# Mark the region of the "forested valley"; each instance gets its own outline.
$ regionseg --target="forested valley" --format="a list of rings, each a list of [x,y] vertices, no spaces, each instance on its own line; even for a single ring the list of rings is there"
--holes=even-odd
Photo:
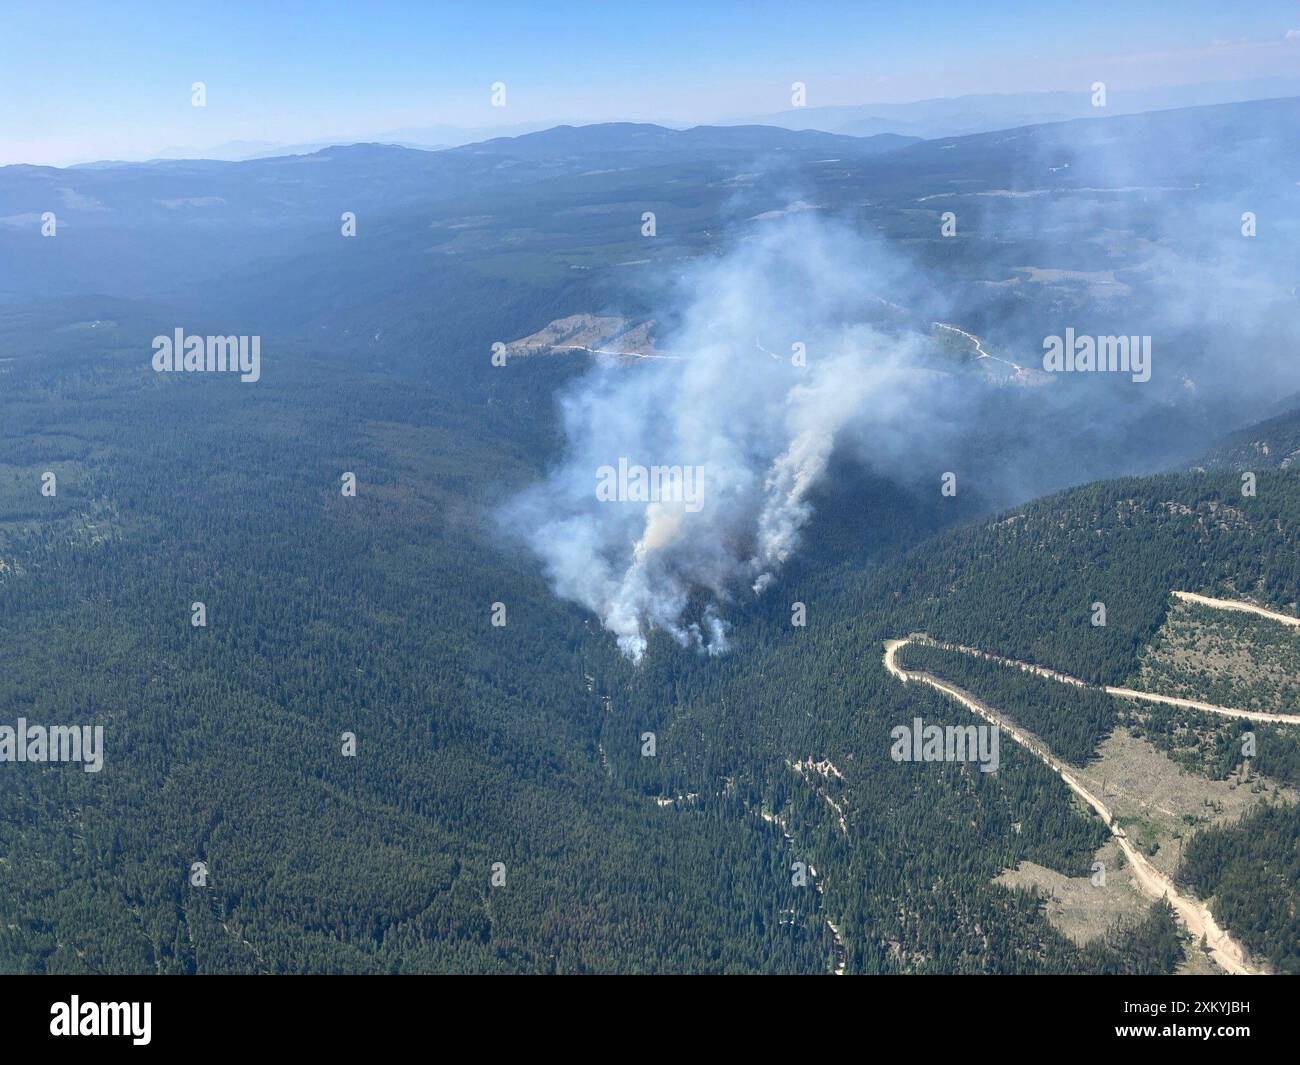
[[[1144,924],[1079,948],[1053,929],[1034,895],[992,884],[999,871],[1027,859],[1080,876],[1106,834],[1038,761],[1005,744],[1000,772],[890,760],[888,730],[899,722],[965,723],[963,713],[933,692],[897,685],[880,666],[881,640],[916,630],[1104,680],[1127,677],[1165,613],[1169,588],[1222,589],[1285,607],[1297,601],[1294,474],[1266,473],[1246,506],[1229,478],[1195,473],[1090,485],[989,521],[941,513],[942,501],[871,478],[821,500],[821,539],[766,597],[740,609],[736,654],[705,660],[658,639],[643,665],[629,666],[589,617],[556,600],[490,517],[493,500],[530,475],[548,412],[535,398],[576,368],[561,361],[524,367],[533,384],[485,394],[500,433],[488,444],[480,421],[484,393],[454,395],[326,361],[289,359],[257,394],[98,368],[72,358],[10,371],[0,490],[0,617],[8,647],[0,689],[9,717],[106,725],[105,769],[97,775],[58,765],[12,775],[0,799],[0,966],[9,971],[779,971],[918,972],[1169,971],[1177,928],[1158,906]],[[1232,890],[1298,830],[1294,807],[1274,810],[1258,844],[1247,827],[1218,831],[1188,851],[1187,882],[1220,898],[1226,921],[1249,921],[1257,948],[1287,965],[1283,931],[1255,912],[1280,900]],[[1108,700],[969,660],[962,669],[970,685],[1081,760],[1114,721]],[[860,492],[890,500],[897,531],[841,561]],[[955,669],[944,653],[914,648],[919,664]],[[1256,765],[1292,780],[1291,753]],[[914,547],[903,542],[954,521],[968,523]],[[1107,603],[1106,628],[1088,625],[1091,603]],[[789,624],[793,599],[807,602],[807,626]],[[44,470],[58,474],[57,496],[38,493]],[[339,492],[347,471],[357,475],[356,497]],[[207,867],[206,887],[190,883],[194,862]],[[356,735],[356,757],[342,755],[345,732]],[[492,625],[493,603],[505,604],[507,624]]]

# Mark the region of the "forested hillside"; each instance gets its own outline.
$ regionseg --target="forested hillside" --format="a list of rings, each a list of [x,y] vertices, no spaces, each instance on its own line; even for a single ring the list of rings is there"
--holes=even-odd
[[[979,696],[1043,739],[1053,751],[1074,764],[1084,764],[1093,756],[1096,746],[1115,726],[1118,720],[1118,706],[1114,698],[1098,691],[1061,683],[987,660],[932,645],[914,643],[904,649],[901,664],[908,669],[920,669],[956,683]]]
[[[899,720],[960,721],[960,713],[930,693],[898,690],[879,670],[878,640],[923,617],[928,604],[851,611],[919,563],[915,554],[810,600],[810,626],[793,631],[775,596],[746,620],[743,652],[707,663],[664,645],[639,669],[630,668],[581,614],[557,604],[533,574],[515,566],[481,508],[486,484],[518,478],[510,449],[486,449],[443,398],[437,426],[422,413],[435,401],[410,387],[317,364],[243,400],[244,393],[142,377],[136,385],[70,360],[55,379],[26,370],[9,376],[0,611],[11,651],[2,694],[11,716],[106,725],[105,769],[94,775],[63,766],[29,767],[3,792],[3,967],[27,971],[611,970],[828,971],[841,936],[848,971],[1049,971],[1124,966],[1114,950],[1080,952],[1044,923],[1035,902],[990,884],[999,870],[1026,858],[1079,874],[1103,836],[1040,765],[1008,749],[997,775],[890,761],[887,729]],[[833,761],[844,781],[791,768],[806,757]],[[792,884],[792,862],[815,869],[807,889]],[[43,470],[59,474],[56,497],[38,493]],[[344,470],[358,474],[356,498],[339,493]],[[206,888],[188,882],[197,861],[209,868]],[[343,732],[356,733],[357,757],[342,756]],[[491,626],[492,603],[506,604],[507,625]],[[644,732],[656,733],[656,757],[642,757]],[[835,536],[834,500],[826,500],[825,534]],[[206,626],[191,625],[193,603],[205,604]],[[505,885],[492,887],[493,862],[504,863]]]
[[[1189,588],[1259,603],[1294,616],[1300,591],[1295,516],[1300,493],[1289,461],[1277,473],[1259,473],[1255,495],[1243,491],[1240,479],[1201,473],[1090,485],[969,530],[948,534],[900,561],[910,592],[938,573],[949,595],[920,602],[908,622],[955,641],[1112,683],[1234,707],[1294,714],[1296,628],[1253,616],[1173,602],[1167,591]],[[1057,751],[1080,765],[1090,756],[1085,723],[1096,719],[1095,738],[1118,719],[1138,737],[1148,737],[1188,767],[1218,779],[1296,784],[1300,733],[1295,726],[1242,721],[1184,708],[1115,701],[975,659],[915,645],[906,649],[911,660],[961,682],[1045,737]],[[1192,836],[1178,879],[1211,903],[1220,921],[1281,971],[1295,971],[1296,871],[1288,867],[1300,849],[1300,805],[1286,799]],[[1300,414],[1293,413],[1235,435],[1233,441],[1282,441],[1294,437]],[[1047,710],[1063,702],[1080,704],[1061,717]],[[1020,688],[1042,688],[1030,702],[1017,697]],[[1094,625],[1096,603],[1106,604],[1104,625]],[[1231,454],[1238,445],[1231,441],[1214,449],[1214,456]],[[975,609],[980,602],[998,605],[993,611]],[[1098,699],[1098,718],[1085,709]],[[885,571],[886,585],[900,578]],[[1271,450],[1258,442],[1255,455]]]
[[[1038,502],[1005,517],[950,534],[907,554],[873,586],[888,598],[916,605],[918,623],[933,635],[1062,670],[1094,683],[1121,684],[1137,666],[1137,654],[1162,624],[1172,589],[1250,598],[1293,613],[1300,596],[1300,499],[1293,472],[1266,471],[1259,473],[1256,496],[1244,497],[1233,474],[1194,473],[1096,483]],[[1094,624],[1096,603],[1105,607],[1105,624]]]
[[[644,780],[645,791],[703,791],[772,746],[793,762],[827,760],[843,777],[795,773],[767,781],[770,807],[787,809],[817,850],[817,868],[825,872],[827,911],[845,931],[853,970],[889,966],[998,970],[1087,964],[1026,911],[1013,919],[1005,890],[988,885],[993,869],[1028,859],[1079,877],[1104,836],[1102,826],[1072,806],[1061,782],[1007,741],[1003,746],[1004,769],[991,780],[970,766],[901,764],[888,761],[888,729],[919,716],[940,725],[970,720],[929,689],[898,686],[880,668],[880,641],[915,632],[1062,670],[1097,683],[1122,683],[1136,670],[1141,650],[1162,625],[1177,588],[1251,598],[1277,609],[1293,609],[1297,598],[1296,513],[1300,498],[1293,473],[1262,473],[1256,497],[1242,498],[1238,479],[1194,472],[1088,485],[868,561],[852,575],[839,568],[829,580],[793,571],[747,619],[739,653],[705,665],[674,654],[666,644],[613,695],[617,706],[636,705],[638,720],[668,713],[673,734],[725,738],[705,747],[694,772]],[[1044,737],[1067,758],[1084,764],[1119,720],[1219,779],[1241,769],[1241,723],[1216,717],[1197,735],[1174,725],[1197,712],[1126,703],[964,656],[913,645],[904,661],[962,683]],[[1279,783],[1294,783],[1295,728],[1256,725],[1253,770]],[[1300,840],[1300,808],[1284,803],[1276,809],[1274,839]],[[1033,964],[987,930],[1012,922],[1020,948],[1038,939]],[[791,626],[789,602],[806,601],[808,625]],[[675,712],[657,705],[654,694],[668,688],[678,693]],[[1250,944],[1282,966],[1286,958],[1258,936]],[[938,912],[970,914],[971,924],[939,920]],[[1105,625],[1092,625],[1098,602],[1106,604]],[[634,765],[643,778],[668,766]],[[957,814],[949,789],[965,795]],[[947,899],[934,908],[935,884]]]
[[[0,693],[8,721],[103,723],[104,770],[88,775],[75,766],[7,766],[0,830],[0,969],[27,971],[822,971],[828,958],[816,894],[792,888],[778,829],[711,795],[696,817],[672,818],[641,794],[610,787],[595,751],[604,710],[584,678],[585,622],[504,557],[471,500],[487,479],[510,480],[511,453],[463,430],[444,402],[438,426],[428,424],[434,396],[381,380],[303,373],[236,404],[247,393],[181,382],[115,390],[108,374],[67,373],[48,385],[8,381],[0,615],[8,649]],[[57,471],[58,495],[40,496],[40,473]],[[357,473],[356,498],[340,495],[342,472]],[[206,888],[189,883],[193,862],[209,868]],[[489,623],[497,600],[509,610],[504,628]],[[206,627],[191,625],[193,603],[206,605]],[[356,757],[343,757],[344,732],[356,734]],[[490,885],[496,862],[504,863],[504,886]]]
[[[0,291],[0,722],[103,726],[103,770],[29,762],[0,764],[0,971],[31,973],[411,972],[1162,973],[1206,963],[1164,905],[1145,900],[1085,936],[1062,929],[1042,892],[1001,879],[1024,868],[1085,885],[1112,830],[1035,755],[1006,739],[994,773],[968,762],[894,760],[897,727],[973,725],[971,713],[929,686],[902,683],[882,665],[883,642],[915,634],[1059,670],[1094,684],[1145,684],[1175,694],[1294,711],[1296,638],[1255,621],[1176,608],[1170,591],[1206,592],[1300,615],[1300,413],[1272,419],[1198,453],[1259,397],[1216,398],[1217,348],[1168,330],[1209,384],[1133,390],[1128,380],[1023,374],[1062,312],[1106,327],[1116,293],[1131,293],[1133,332],[1162,324],[1150,202],[1209,214],[1224,185],[1284,210],[1297,190],[1266,188],[1243,109],[1088,124],[1099,140],[1045,127],[903,147],[814,134],[601,126],[433,153],[364,144],[275,161],[3,170],[4,217],[36,217],[51,186],[68,193],[57,242],[14,224],[0,233],[10,270]],[[795,503],[812,517],[762,595],[744,581],[713,599],[692,587],[682,621],[720,611],[730,651],[699,655],[657,628],[634,665],[595,616],[560,597],[503,505],[546,479],[569,443],[560,402],[593,361],[556,349],[493,363],[493,350],[573,314],[655,321],[666,336],[693,307],[677,290],[690,273],[759,244],[788,213],[830,218],[869,268],[834,310],[852,343],[909,351],[864,402],[873,415],[827,442],[827,468]],[[1294,729],[1115,699],[918,641],[902,660],[971,690],[1099,782],[1108,801],[1147,771],[1187,806],[1124,813],[1130,837],[1271,965],[1294,970],[1300,740]],[[190,334],[257,334],[264,352],[261,380],[151,370],[151,340],[183,326]],[[752,336],[747,325],[718,350],[786,370],[785,337]],[[1134,144],[1162,188],[1109,188],[1110,169]],[[1280,100],[1252,113],[1285,129],[1300,124],[1300,103]],[[702,388],[704,414],[754,361]],[[1233,144],[1200,183],[1206,140]],[[1284,222],[1259,237],[1263,263],[1288,233]],[[890,409],[894,388],[922,397],[916,408]],[[939,235],[949,206],[961,209],[957,236]],[[357,212],[358,237],[339,233],[340,211]],[[599,374],[637,373],[621,356]],[[1293,307],[1275,282],[1266,306]]]
[[[1266,807],[1233,826],[1205,830],[1191,840],[1180,877],[1205,897],[1214,896],[1218,915],[1239,933],[1252,948],[1273,959],[1282,973],[1300,974],[1300,892],[1296,889],[1300,876],[1300,825],[1295,806],[1282,808]]]

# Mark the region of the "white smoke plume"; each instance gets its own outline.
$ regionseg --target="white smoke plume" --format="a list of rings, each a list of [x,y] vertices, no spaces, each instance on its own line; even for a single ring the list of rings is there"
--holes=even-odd
[[[507,519],[540,557],[557,594],[593,610],[627,656],[639,661],[653,629],[714,655],[727,649],[726,605],[738,594],[759,594],[796,548],[813,511],[809,499],[841,438],[879,439],[883,454],[895,450],[888,438],[915,435],[942,376],[923,369],[925,336],[868,322],[889,306],[878,294],[892,275],[882,251],[848,232],[806,216],[765,223],[728,255],[698,268],[688,277],[678,327],[657,342],[682,358],[597,364],[561,397],[566,449],[560,465],[508,508]],[[620,462],[645,466],[699,467],[702,472],[701,507],[673,501],[599,501],[596,471]],[[806,365],[796,365],[795,344],[806,349]]]

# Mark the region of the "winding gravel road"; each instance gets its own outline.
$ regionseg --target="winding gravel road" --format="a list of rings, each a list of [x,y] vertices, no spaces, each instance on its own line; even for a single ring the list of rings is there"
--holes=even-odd
[[[1244,948],[1218,923],[1203,900],[1180,893],[1173,881],[1154,867],[1128,839],[1105,803],[1082,784],[1042,741],[1020,729],[1012,721],[964,690],[926,672],[906,670],[897,663],[897,652],[912,642],[921,642],[1011,666],[1064,683],[1092,688],[1080,679],[1053,670],[962,646],[935,641],[921,633],[908,637],[885,641],[884,664],[889,673],[903,683],[920,682],[936,689],[996,726],[1041,760],[1061,778],[1064,783],[1102,818],[1130,863],[1135,879],[1143,891],[1154,899],[1167,898],[1184,925],[1196,940],[1204,939],[1214,961],[1229,975],[1264,975],[1266,971],[1251,963]],[[1247,711],[1127,689],[1108,686],[1101,690],[1120,697],[1185,706],[1223,715],[1266,721],[1300,724],[1300,716]],[[1219,609],[1249,612],[1300,628],[1300,619],[1239,601],[1215,599],[1194,593],[1174,591],[1175,598]]]

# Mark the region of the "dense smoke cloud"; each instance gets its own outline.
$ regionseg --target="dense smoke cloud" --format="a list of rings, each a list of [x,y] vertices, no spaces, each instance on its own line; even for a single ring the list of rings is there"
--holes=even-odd
[[[872,209],[913,240],[885,245],[877,229],[827,220],[832,212],[760,210],[727,255],[696,268],[657,319],[676,323],[657,343],[681,359],[598,364],[561,397],[566,445],[558,467],[510,507],[507,518],[541,559],[557,593],[595,612],[628,656],[640,658],[654,629],[713,654],[727,648],[727,603],[762,591],[796,550],[812,519],[811,495],[838,453],[899,483],[920,481],[937,493],[940,473],[964,464],[985,508],[1009,505],[1074,483],[1123,474],[1187,467],[1222,433],[1267,416],[1300,388],[1300,277],[1294,252],[1300,196],[1293,147],[1300,111],[1284,102],[1248,112],[1221,109],[1076,123],[940,147],[928,155],[897,154],[878,161],[864,181],[899,192]],[[1149,373],[1041,373],[1047,338],[1073,334],[1140,338],[1151,351]],[[598,470],[618,467],[701,468],[703,503],[597,498]],[[936,320],[979,335],[992,356],[975,368],[951,347],[954,331],[931,333]],[[839,194],[813,177],[813,188],[786,189],[786,204],[820,203]],[[936,240],[944,210],[959,218],[957,240]],[[806,348],[806,366],[792,363],[792,344]],[[858,205],[840,200],[840,213],[851,219]]]
[[[880,249],[829,223],[803,216],[762,224],[728,256],[699,268],[688,278],[678,327],[658,342],[682,357],[599,364],[561,398],[567,449],[558,468],[510,507],[509,519],[540,556],[558,594],[594,610],[628,657],[640,659],[652,629],[662,629],[682,644],[717,653],[727,648],[727,627],[718,607],[738,592],[759,593],[795,550],[812,513],[808,494],[825,474],[837,440],[850,427],[891,451],[889,440],[922,434],[935,392],[951,386],[943,376],[925,368],[927,336],[863,320],[887,306],[876,293],[892,273]],[[698,468],[700,500],[601,500],[596,493],[600,469],[623,466]]]

